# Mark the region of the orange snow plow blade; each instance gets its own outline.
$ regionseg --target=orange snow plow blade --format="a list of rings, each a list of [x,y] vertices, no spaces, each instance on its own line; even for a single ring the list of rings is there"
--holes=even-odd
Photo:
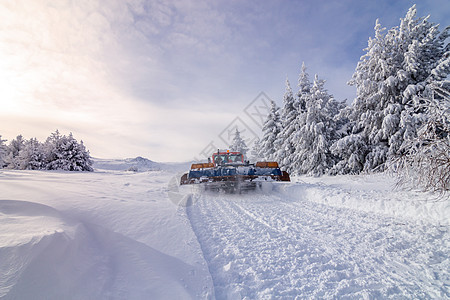
[[[279,166],[277,162],[257,162],[255,165],[255,167],[264,168],[278,168]]]

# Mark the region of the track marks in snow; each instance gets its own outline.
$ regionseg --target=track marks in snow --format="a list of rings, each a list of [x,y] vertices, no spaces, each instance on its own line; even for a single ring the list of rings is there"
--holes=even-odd
[[[215,285],[215,292],[218,299],[275,297],[317,297],[322,298],[345,297],[405,297],[436,298],[449,297],[450,263],[447,254],[450,248],[448,228],[408,223],[392,218],[346,209],[335,208],[301,199],[290,199],[284,195],[273,193],[268,195],[254,194],[243,196],[231,195],[201,194],[195,205],[187,208],[187,213],[201,246]]]

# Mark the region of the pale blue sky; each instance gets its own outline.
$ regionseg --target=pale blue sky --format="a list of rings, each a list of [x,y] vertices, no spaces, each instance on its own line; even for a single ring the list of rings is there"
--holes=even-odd
[[[258,134],[258,128],[243,111],[261,91],[281,105],[287,75],[295,92],[301,62],[305,62],[312,78],[316,72],[327,81],[326,88],[339,100],[347,99],[350,104],[355,96],[355,89],[346,85],[351,76],[373,30],[377,17],[385,28],[396,26],[415,1],[316,1],[166,1],[120,0],[103,1],[37,0],[17,0],[0,2],[0,135],[10,140],[18,134],[43,140],[57,128],[63,133],[73,132],[75,138],[82,139],[95,157],[131,157],[139,155],[158,161],[187,160],[197,156],[211,142],[220,147],[220,134],[236,117]],[[443,0],[417,2],[418,16],[431,15],[431,22],[449,25],[450,3]]]

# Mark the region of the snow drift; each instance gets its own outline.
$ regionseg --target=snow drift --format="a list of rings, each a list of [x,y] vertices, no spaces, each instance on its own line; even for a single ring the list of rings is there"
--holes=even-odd
[[[190,288],[195,285],[192,267],[178,259],[162,253],[146,245],[96,225],[83,223],[65,216],[58,211],[48,206],[24,201],[1,200],[0,211],[3,217],[9,222],[0,234],[0,268],[2,272],[0,279],[0,297],[7,299],[125,299],[164,298],[173,299],[180,298],[195,298],[197,290]]]
[[[310,201],[340,208],[348,208],[359,211],[386,215],[408,220],[411,220],[445,226],[450,226],[450,202],[447,194],[443,195],[413,191],[406,191],[401,189],[397,189],[395,183],[396,179],[385,173],[366,175],[326,176],[319,178],[302,176],[294,179],[298,183],[290,185],[283,186],[282,191],[285,196],[299,199],[306,199]]]

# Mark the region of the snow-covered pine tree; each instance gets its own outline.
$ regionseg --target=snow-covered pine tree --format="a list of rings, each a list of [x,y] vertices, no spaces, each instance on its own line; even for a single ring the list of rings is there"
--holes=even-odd
[[[304,154],[298,154],[298,145],[300,138],[300,129],[306,124],[307,108],[307,104],[311,98],[310,90],[311,92],[311,83],[309,80],[309,75],[306,71],[307,69],[305,64],[303,61],[300,76],[299,74],[298,87],[299,89],[297,95],[298,110],[297,115],[293,122],[292,127],[295,129],[290,137],[291,141],[295,148],[295,149],[290,167],[288,171],[293,174],[301,174],[300,170],[302,162],[300,157]]]
[[[427,121],[422,124],[418,131],[418,136],[404,144],[406,154],[397,157],[390,165],[391,169],[395,171],[399,176],[399,180],[400,184],[416,188],[420,188],[426,191],[438,191],[442,193],[450,190],[450,81],[442,80],[443,81],[434,82],[427,85],[421,98],[423,109],[427,116]]]
[[[67,136],[62,136],[57,129],[55,132],[50,135],[45,144],[46,160],[46,168],[50,170],[84,171],[93,171],[92,167],[92,161],[90,157],[89,151],[86,150],[82,142],[78,143],[71,133]]]
[[[281,167],[288,172],[291,172],[292,166],[292,161],[295,150],[295,146],[292,141],[291,136],[295,132],[294,121],[298,114],[298,103],[295,101],[291,87],[288,79],[286,79],[286,88],[285,93],[283,99],[283,106],[280,117],[281,123],[281,130],[276,139],[275,144],[276,153],[274,157],[273,156],[274,160],[278,161]]]
[[[409,10],[399,27],[395,27],[386,32],[377,19],[375,27],[375,37],[369,39],[368,46],[365,50],[366,54],[361,57],[352,79],[349,84],[357,87],[357,96],[353,104],[353,109],[350,119],[353,125],[351,131],[351,137],[345,137],[334,146],[335,152],[344,145],[348,148],[356,149],[362,144],[366,146],[348,156],[345,152],[341,157],[342,162],[338,165],[347,167],[336,171],[341,173],[350,170],[354,172],[376,170],[383,170],[388,158],[401,153],[406,140],[416,136],[415,127],[422,122],[422,112],[411,99],[411,96],[423,91],[426,81],[434,75],[443,76],[449,72],[448,64],[449,48],[444,42],[448,35],[448,28],[440,35],[437,25],[429,22],[427,18],[416,18],[416,9],[414,5]]]
[[[299,113],[305,112],[306,110],[306,104],[307,100],[310,95],[311,83],[309,80],[309,75],[306,71],[307,69],[305,64],[303,61],[300,76],[299,74],[298,87],[299,89],[297,94],[298,104],[298,109]]]
[[[4,143],[8,140],[3,140],[1,134],[0,136],[0,168],[4,168],[7,165],[5,161],[8,151],[8,149],[6,143]]]
[[[44,148],[42,144],[35,138],[30,138],[32,139],[25,141],[24,148],[20,150],[18,157],[18,168],[24,170],[24,169],[33,170],[39,170],[45,168],[45,157]]]
[[[88,171],[92,172],[93,170],[92,165],[93,163],[91,159],[89,151],[86,149],[82,140],[78,143],[72,136],[72,132],[71,134],[70,132],[69,139],[71,142],[73,149],[72,147],[71,153],[72,157],[71,157],[69,170],[72,171]]]
[[[25,144],[25,141],[22,135],[18,135],[16,138],[11,141],[9,147],[8,146],[9,151],[13,154],[14,157],[17,157],[21,149],[23,149]]]
[[[11,141],[8,147],[8,151],[7,155],[4,160],[7,166],[7,168],[14,169],[19,169],[20,167],[19,156],[19,152],[24,148],[25,142],[22,135],[18,135],[16,138]]]
[[[336,161],[330,151],[330,146],[338,137],[337,129],[338,125],[334,117],[339,114],[339,111],[342,107],[342,103],[337,102],[324,88],[325,81],[320,79],[316,74],[314,82],[308,93],[302,93],[305,100],[305,111],[299,115],[296,121],[299,128],[295,133],[294,137],[296,148],[293,161],[294,173],[299,174],[306,174],[315,176],[319,176],[329,172],[329,171]]]
[[[250,154],[248,158],[251,162],[255,162],[259,161],[264,160],[262,153],[262,142],[258,137],[254,142],[252,147],[250,151]]]
[[[279,109],[274,101],[271,101],[271,107],[269,113],[265,122],[263,126],[263,137],[260,143],[261,151],[260,149],[261,158],[267,161],[276,160],[275,154],[277,149],[276,148],[276,141],[281,130],[281,122],[280,118]]]
[[[63,158],[63,154],[61,152],[63,141],[63,136],[59,132],[59,130],[57,130],[49,135],[44,145],[45,159],[45,168],[49,170],[54,170],[63,169],[65,162]]]
[[[333,143],[330,148],[331,153],[336,157],[340,157],[338,161],[333,167],[330,173],[334,175],[339,174],[357,174],[363,169],[364,165],[363,159],[368,151],[368,147],[365,141],[361,135],[357,134],[350,134],[344,136],[338,140]]]
[[[235,136],[234,137],[232,143],[229,148],[230,148],[231,151],[237,151],[241,153],[246,157],[246,156],[248,149],[248,148],[245,142],[241,137],[240,135],[240,131],[236,128]]]

